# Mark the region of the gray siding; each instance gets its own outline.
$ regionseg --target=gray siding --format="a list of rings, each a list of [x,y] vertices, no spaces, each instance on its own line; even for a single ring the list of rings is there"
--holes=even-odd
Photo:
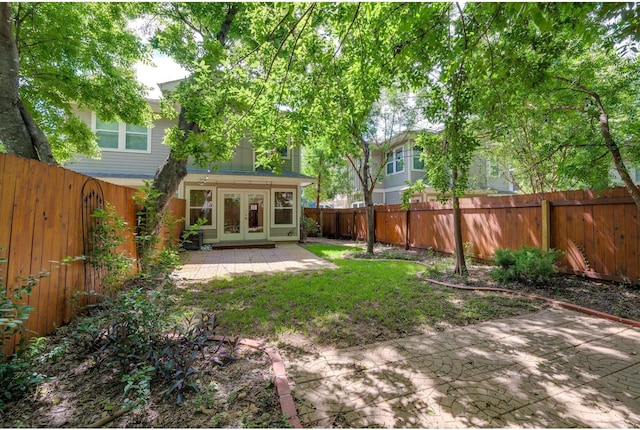
[[[236,147],[233,159],[227,162],[220,163],[219,168],[221,170],[254,171],[254,158],[253,149],[250,142],[246,139],[242,139],[237,147]]]
[[[88,174],[99,174],[144,175],[153,176],[158,168],[166,159],[169,153],[169,148],[162,143],[165,134],[165,130],[173,126],[174,122],[165,119],[155,120],[151,133],[151,153],[122,152],[108,151],[102,151],[101,159],[96,160],[88,158],[82,155],[77,155],[73,158],[65,163],[64,167],[77,172]],[[84,112],[79,113],[80,118],[88,124],[91,124],[91,112]]]
[[[251,143],[246,139],[242,139],[239,144],[235,149],[233,158],[229,161],[222,162],[214,166],[214,170],[239,171],[244,171],[249,172],[254,171],[254,152]],[[300,173],[300,148],[294,148],[290,150],[290,157],[283,159],[282,168],[284,170]],[[194,164],[192,160],[189,163],[189,169],[202,169]]]
[[[292,240],[297,240],[298,229],[295,227],[288,227],[286,228],[270,228],[270,237],[277,238],[289,238]]]
[[[406,186],[405,182],[409,179],[409,172],[408,167],[405,162],[404,171],[399,173],[388,175],[385,176],[381,184],[382,188],[389,188],[401,186]]]
[[[402,196],[402,191],[393,191],[385,193],[385,204],[389,205],[396,204],[401,204],[402,202],[401,198]]]

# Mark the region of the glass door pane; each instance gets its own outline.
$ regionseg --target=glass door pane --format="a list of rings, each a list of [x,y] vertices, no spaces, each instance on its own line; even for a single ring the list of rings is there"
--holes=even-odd
[[[234,234],[241,235],[241,194],[237,193],[224,193],[223,202],[223,235],[232,235]]]
[[[247,196],[247,236],[254,238],[262,238],[266,237],[264,223],[265,201],[265,195],[261,194],[249,193]]]

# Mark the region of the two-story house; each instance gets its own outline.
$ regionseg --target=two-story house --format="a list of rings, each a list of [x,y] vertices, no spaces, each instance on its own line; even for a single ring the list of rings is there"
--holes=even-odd
[[[313,179],[301,174],[300,149],[292,147],[282,152],[283,165],[281,175],[255,167],[255,153],[250,142],[244,138],[236,148],[234,158],[205,170],[189,163],[187,174],[180,186],[176,196],[186,199],[186,225],[194,225],[199,220],[205,220],[202,226],[204,243],[265,240],[274,241],[294,241],[299,239],[299,225],[301,188],[312,183]],[[91,159],[79,155],[65,164],[66,168],[109,182],[136,188],[143,185],[143,181],[153,179],[158,168],[168,156],[169,148],[162,143],[166,130],[175,124],[174,120],[156,119],[151,128],[122,123],[111,123],[103,121],[92,112],[87,111],[78,113],[97,135],[102,154],[101,159]],[[159,100],[148,100],[154,112],[160,112]]]
[[[385,147],[384,153],[379,149],[374,149],[371,156],[374,169],[378,166],[383,166],[382,177],[376,185],[372,194],[374,205],[400,204],[403,192],[409,187],[408,183],[413,183],[428,176],[422,158],[421,160],[422,149],[415,145],[415,132],[403,132],[393,137]],[[516,190],[514,186],[506,181],[495,172],[484,158],[476,157],[470,168],[470,185],[468,195],[490,195],[512,193]],[[365,203],[363,198],[362,185],[353,170],[350,175],[353,183],[352,187],[353,191],[350,195],[339,195],[332,202],[326,202],[336,208],[355,207],[364,207]],[[436,201],[438,192],[428,185],[423,192],[414,194],[411,201],[415,202]]]

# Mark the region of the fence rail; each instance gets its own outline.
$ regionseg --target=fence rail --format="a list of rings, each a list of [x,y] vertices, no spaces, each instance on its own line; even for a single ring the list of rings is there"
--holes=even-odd
[[[524,245],[545,249],[554,248],[563,251],[566,255],[559,263],[560,270],[596,279],[626,282],[640,282],[640,225],[638,209],[624,188],[612,188],[601,193],[585,190],[514,196],[465,198],[460,200],[463,241],[469,243],[474,258],[488,261],[499,247],[517,249]],[[397,205],[375,206],[375,241],[415,249],[432,249],[446,253],[454,253],[452,205],[429,202],[412,204],[407,211]],[[367,240],[366,209],[305,209],[303,213],[321,223],[323,236]]]
[[[85,274],[85,261],[77,259],[65,264],[61,262],[67,257],[83,256],[82,189],[89,177],[63,168],[0,153],[0,248],[5,248],[0,257],[7,259],[6,263],[0,265],[0,277],[8,291],[23,278],[43,272],[48,273],[39,283],[30,296],[23,298],[24,302],[35,308],[27,323],[27,328],[38,335],[50,334],[55,327],[68,323],[72,316],[72,297],[81,305],[86,302],[86,296],[78,293],[102,292],[99,280]],[[105,201],[111,203],[132,229],[136,227],[136,208],[132,198],[136,190],[100,181]],[[125,243],[118,249],[136,257],[136,247],[133,232],[124,230]],[[180,217],[184,216],[185,200],[173,199],[170,209],[173,214]],[[11,351],[14,345],[6,341],[2,350]]]

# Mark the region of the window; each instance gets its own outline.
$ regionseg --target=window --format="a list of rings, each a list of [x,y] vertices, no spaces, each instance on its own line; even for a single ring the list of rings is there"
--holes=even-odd
[[[201,227],[213,227],[215,222],[215,212],[214,208],[215,194],[215,188],[209,187],[187,187],[188,223],[189,226],[197,224],[198,220],[205,220]]]
[[[387,161],[386,172],[388,174],[392,174],[402,172],[404,169],[404,162],[403,160],[404,156],[403,152],[403,148],[401,147],[389,153]]]
[[[94,115],[94,128],[98,141],[98,146],[104,150],[122,151],[143,152],[150,152],[150,129],[145,126],[141,126],[130,124],[104,121]]]
[[[413,151],[413,169],[416,170],[424,170],[424,165],[425,167],[424,161],[420,159],[422,152],[423,152],[421,148],[417,146],[414,146]]]
[[[639,167],[635,169],[635,179],[636,183],[640,183],[640,167]]]
[[[279,149],[279,151],[280,154],[283,159],[288,159],[289,157],[289,148],[283,148]]]
[[[291,190],[273,190],[273,210],[272,225],[275,227],[288,227],[295,226],[295,193]]]

